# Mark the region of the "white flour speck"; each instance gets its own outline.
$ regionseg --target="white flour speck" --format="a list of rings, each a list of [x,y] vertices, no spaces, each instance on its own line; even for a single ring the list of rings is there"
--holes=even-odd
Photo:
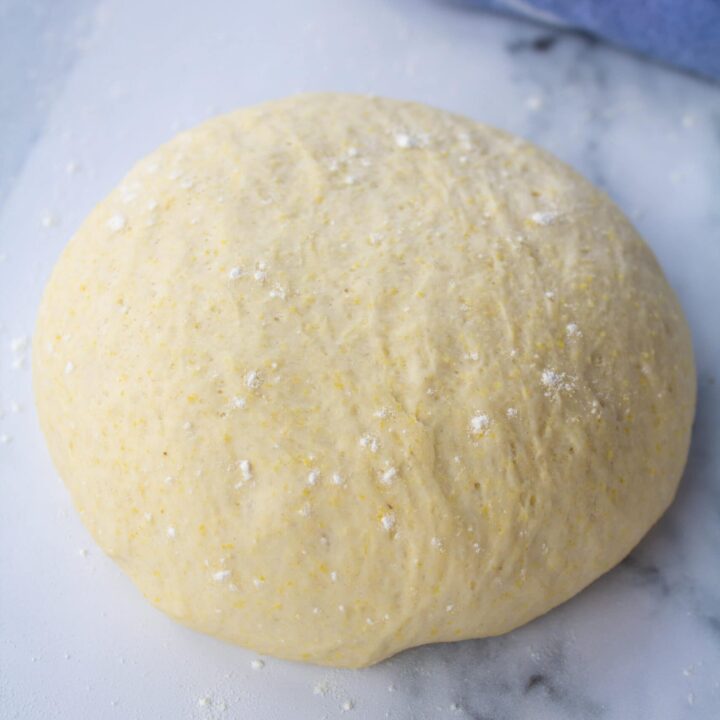
[[[338,473],[336,472],[332,474],[331,478],[331,482],[336,485],[340,485],[344,484],[344,480],[343,477]]]
[[[383,407],[373,413],[374,416],[379,418],[384,419],[390,416],[390,411],[387,407]]]
[[[29,341],[27,336],[19,336],[10,340],[10,348],[13,353],[17,354],[21,354],[25,352],[28,346]]]
[[[429,139],[428,135],[424,133],[420,133],[413,135],[406,132],[396,132],[394,135],[394,140],[397,147],[405,149],[421,147],[425,147],[428,143]]]
[[[256,268],[253,276],[255,280],[261,283],[265,282],[267,278],[267,264],[261,260],[256,263]]]
[[[125,227],[126,223],[125,217],[120,214],[115,214],[108,219],[106,225],[108,229],[112,232],[117,232],[121,230]]]
[[[431,540],[431,546],[436,549],[438,550],[442,550],[444,546],[443,542],[440,538],[436,537],[432,537]]]
[[[476,435],[483,434],[487,431],[490,425],[490,417],[486,414],[482,413],[476,415],[471,418],[470,423],[471,432]]]
[[[555,293],[552,291],[546,291],[544,294],[547,299],[552,300],[555,298]]]
[[[251,370],[246,374],[245,379],[245,384],[249,389],[256,390],[261,386],[262,382],[261,378],[257,370]]]
[[[389,532],[395,528],[396,524],[396,517],[394,513],[387,513],[382,516],[380,521],[384,530]]]
[[[270,290],[269,295],[270,297],[282,300],[286,300],[286,291],[283,287],[277,284]]]
[[[568,378],[567,374],[563,372],[558,372],[552,369],[544,369],[541,374],[541,381],[546,389],[545,396],[548,397],[562,391],[571,392],[574,388],[571,378]]]
[[[379,442],[377,438],[369,434],[365,434],[359,439],[359,444],[363,447],[370,450],[371,452],[376,453],[379,448]]]
[[[248,481],[252,479],[252,469],[250,461],[245,459],[239,461],[239,468],[244,481]]]
[[[566,335],[569,337],[578,337],[582,335],[582,333],[576,323],[570,323],[566,325]]]
[[[240,278],[241,276],[242,278],[243,273],[242,269],[239,267],[234,267],[229,270],[228,276],[231,280],[235,280]]]
[[[68,375],[72,373],[74,371],[75,367],[73,363],[74,362],[68,361],[65,366],[64,371],[65,374]]]
[[[447,605],[446,606],[446,612],[450,613],[451,612],[454,610],[454,604],[449,604]]]
[[[245,408],[247,403],[245,399],[239,396],[234,396],[231,401],[233,407],[237,409],[241,409]]]
[[[254,587],[259,588],[263,585],[265,581],[260,578],[256,577],[252,580]]]
[[[558,213],[549,211],[542,212],[535,212],[530,215],[530,220],[537,225],[546,226],[554,223],[558,218]]]
[[[227,570],[221,570],[213,573],[212,577],[215,582],[223,582],[227,580],[231,575],[231,571]]]
[[[311,505],[310,504],[306,502],[301,507],[298,511],[298,514],[302,516],[303,517],[309,517],[312,511]]]
[[[173,526],[169,526],[166,531],[167,536],[170,538],[175,538],[176,536],[176,530]]]
[[[265,663],[263,660],[259,659],[253,659],[250,664],[253,670],[259,670],[264,668],[265,667]]]
[[[340,707],[342,712],[346,712],[351,711],[354,707],[354,702],[351,700],[345,700],[341,705]]]
[[[311,486],[315,486],[319,480],[320,474],[319,470],[314,469],[309,472],[307,479],[307,484]]]
[[[506,414],[507,418],[512,418],[517,417],[518,413],[517,409],[512,407],[511,407],[507,409]]]
[[[330,579],[332,583],[337,582],[338,576],[337,572],[335,571],[331,571],[330,574]]]
[[[46,212],[41,219],[41,223],[44,228],[50,228],[56,226],[58,222],[57,216],[50,212]]]
[[[396,477],[398,473],[396,467],[390,467],[383,472],[380,478],[380,482],[385,485],[390,485]]]
[[[313,689],[313,695],[325,696],[329,691],[330,687],[328,682],[323,680],[316,683]]]

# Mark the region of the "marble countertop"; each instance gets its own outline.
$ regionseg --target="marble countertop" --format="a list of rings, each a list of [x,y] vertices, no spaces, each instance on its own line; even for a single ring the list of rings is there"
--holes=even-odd
[[[720,146],[720,88],[576,36],[475,11],[438,0],[332,0],[179,3],[168,0],[77,0],[73,3],[0,0],[0,617],[0,717],[33,720],[60,718],[233,720],[237,718],[544,719],[670,720],[720,718]],[[505,637],[415,649],[365,671],[332,671],[263,658],[180,627],[153,609],[89,539],[49,461],[32,407],[27,345],[41,289],[63,245],[93,205],[109,191],[136,159],[181,130],[222,111],[303,90],[336,90],[372,93],[424,101],[521,134],[559,155],[609,192],[637,225],[658,256],[687,313],[694,336],[699,376],[699,405],[688,467],[674,506],[625,562],[562,607]]]

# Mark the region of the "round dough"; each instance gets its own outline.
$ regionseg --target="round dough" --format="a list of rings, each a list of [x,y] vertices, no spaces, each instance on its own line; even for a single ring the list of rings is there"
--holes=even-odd
[[[39,413],[52,455],[91,534],[156,606],[187,625],[270,655],[338,666],[366,666],[410,646],[504,633],[560,604],[622,559],[671,503],[686,458],[695,400],[695,375],[689,333],[676,299],[649,249],[612,202],[562,163],[524,141],[460,117],[416,104],[348,95],[310,95],[274,102],[219,117],[179,136],[138,164],[90,216],[66,248],[49,282],[39,315],[34,352],[34,379]]]

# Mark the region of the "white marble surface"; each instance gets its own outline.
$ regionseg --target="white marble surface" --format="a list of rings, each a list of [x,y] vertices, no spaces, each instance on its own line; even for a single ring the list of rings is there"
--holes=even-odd
[[[0,718],[63,719],[385,718],[673,720],[720,717],[720,323],[720,89],[579,38],[429,0],[175,1],[79,0],[72,2],[0,0],[0,713]],[[252,669],[253,654],[181,628],[150,607],[88,537],[48,459],[32,408],[27,353],[19,339],[31,335],[38,296],[57,254],[89,209],[116,183],[133,161],[173,134],[212,114],[301,90],[361,91],[426,101],[520,133],[561,156],[607,190],[634,220],[658,255],[687,312],[694,335],[699,375],[699,405],[690,461],[675,505],[626,562],[560,609],[503,638],[416,649],[362,672],[330,671],[266,658],[264,668]]]

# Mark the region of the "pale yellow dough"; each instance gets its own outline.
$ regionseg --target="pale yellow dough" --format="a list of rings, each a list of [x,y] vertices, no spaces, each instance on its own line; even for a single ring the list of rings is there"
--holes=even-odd
[[[523,624],[569,598],[624,557],[671,502],[686,459],[695,400],[695,375],[689,333],[676,299],[651,252],[613,203],[561,162],[520,139],[423,105],[348,95],[308,95],[241,110],[182,134],[141,162],[91,214],[60,258],[45,291],[34,340],[34,379],[39,415],[54,460],[89,531],[157,607],[189,626],[270,655],[352,668],[371,664],[412,645],[499,634]]]

